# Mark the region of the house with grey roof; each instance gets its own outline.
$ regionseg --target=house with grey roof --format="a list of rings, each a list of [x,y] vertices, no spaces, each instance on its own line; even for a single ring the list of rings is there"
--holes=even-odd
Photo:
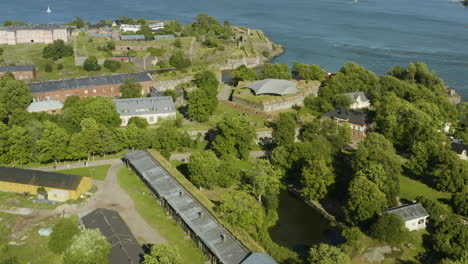
[[[347,95],[351,100],[350,110],[351,109],[357,109],[368,108],[370,107],[370,103],[363,91],[357,91],[359,92],[348,93],[344,95]]]
[[[331,111],[324,114],[324,116],[328,116],[340,124],[348,124],[352,130],[352,139],[358,141],[365,139],[367,137],[367,133],[372,129],[372,121],[366,113],[359,111],[351,109],[350,110],[346,110],[340,107],[338,107]]]
[[[385,211],[383,213],[395,214],[400,216],[404,219],[405,223],[405,227],[411,231],[422,229],[426,228],[426,220],[429,216],[429,215],[422,205],[418,203],[413,204],[405,205],[398,207],[392,208]]]
[[[80,224],[87,229],[99,229],[101,232],[112,246],[111,250],[108,257],[109,259],[109,264],[140,264],[142,261],[144,256],[144,252],[141,246],[119,214],[119,213],[113,210],[99,208],[80,218]]]
[[[63,104],[59,101],[53,100],[45,100],[47,101],[43,101],[33,102],[28,106],[27,111],[31,113],[36,112],[56,113],[60,112],[63,108]]]
[[[124,99],[114,99],[113,102],[115,103],[117,112],[118,112],[122,121],[121,125],[126,126],[130,118],[135,116],[140,117],[147,120],[149,124],[153,124],[163,119],[176,119],[176,108],[171,96],[161,96],[159,97],[130,98]]]
[[[264,80],[253,82],[249,84],[245,85],[245,87],[251,89],[255,95],[277,95],[281,96],[286,95],[290,95],[298,93],[299,91],[297,88],[296,83],[287,80],[277,79],[264,79]]]

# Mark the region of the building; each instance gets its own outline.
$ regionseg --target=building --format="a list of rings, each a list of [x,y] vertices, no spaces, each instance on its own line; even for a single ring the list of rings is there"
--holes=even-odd
[[[287,80],[275,79],[267,79],[258,81],[245,85],[245,87],[251,89],[254,94],[258,96],[259,95],[277,95],[281,96],[286,95],[290,95],[298,93],[299,91],[296,86],[296,83]]]
[[[258,262],[243,262],[249,260],[251,255],[247,248],[241,243],[226,229],[217,220],[210,212],[195,198],[156,160],[146,151],[140,150],[125,154],[124,159],[127,165],[132,168],[143,181],[150,189],[156,200],[162,205],[165,210],[166,214],[171,215],[177,223],[181,225],[185,232],[187,237],[192,238],[204,254],[210,264],[235,264],[248,263],[250,264]],[[263,264],[276,264],[276,262],[266,262]],[[252,260],[257,257],[252,257]]]
[[[136,32],[140,30],[141,29],[141,25],[139,24],[132,25],[128,24],[121,24],[120,27],[121,32]]]
[[[351,101],[350,109],[355,109],[368,108],[370,107],[370,103],[363,91],[357,91],[359,92],[348,93],[344,95],[348,95],[346,96],[350,97]]]
[[[458,143],[453,142],[451,146],[453,151],[455,151],[459,157],[460,159],[468,161],[468,145],[464,144]]]
[[[92,186],[92,181],[91,177],[87,177],[75,175],[25,169],[6,167],[0,166],[0,191],[18,193],[28,193],[34,195],[38,194],[38,188],[45,188],[49,200],[64,202],[68,200],[74,200],[79,198],[84,193],[90,190]]]
[[[241,262],[241,264],[277,264],[277,263],[272,257],[267,254],[263,253],[251,253],[246,259]]]
[[[153,32],[156,31],[158,31],[164,28],[164,22],[159,22],[155,23],[152,23],[148,25]]]
[[[113,100],[116,106],[116,109],[119,114],[122,121],[121,125],[126,126],[130,118],[135,116],[140,117],[147,120],[149,124],[153,124],[157,122],[162,119],[176,119],[176,108],[171,96],[163,96],[161,97],[149,97],[139,98],[117,99]]]
[[[337,123],[341,124],[348,123],[352,131],[352,139],[356,141],[360,141],[366,138],[368,133],[372,130],[372,122],[364,112],[353,110],[346,110],[340,107],[339,107],[334,110],[324,114],[324,116],[328,116],[337,122]]]
[[[36,112],[56,113],[58,113],[62,111],[63,105],[60,101],[50,100],[45,100],[47,101],[43,101],[33,102],[28,106],[27,111],[31,113]]]
[[[4,44],[13,45],[27,43],[43,43],[47,44],[51,43],[56,40],[62,40],[66,42],[71,41],[71,27],[63,25],[51,24],[31,24],[27,25],[13,25],[4,27],[0,27],[0,44]]]
[[[7,72],[12,73],[16,80],[21,80],[28,81],[33,80],[36,76],[36,69],[34,65],[19,65],[17,66],[0,66],[0,77],[4,76]]]
[[[387,210],[382,213],[387,213],[399,215],[404,219],[405,223],[405,227],[411,231],[422,229],[426,228],[426,219],[430,216],[420,203],[416,203],[414,204],[406,205],[394,208]]]
[[[112,98],[120,96],[119,87],[129,78],[134,78],[142,87],[141,95],[149,93],[150,87],[154,87],[154,81],[149,73],[142,72],[140,73],[136,73],[113,75],[66,80],[52,81],[28,84],[33,95],[35,101],[52,100],[57,100],[61,102],[64,102],[68,96],[76,95],[82,98],[90,96],[100,96]]]
[[[146,39],[144,35],[121,35],[121,40],[124,41],[145,41]]]
[[[80,224],[87,229],[99,229],[101,232],[112,246],[109,256],[109,264],[139,264],[143,260],[144,254],[142,248],[130,230],[121,217],[117,212],[112,210],[99,208],[80,218]]]

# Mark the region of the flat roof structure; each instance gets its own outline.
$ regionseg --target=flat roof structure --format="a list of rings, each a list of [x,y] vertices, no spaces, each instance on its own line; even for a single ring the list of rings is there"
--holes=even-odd
[[[35,66],[33,65],[19,65],[15,66],[0,66],[0,72],[22,72],[31,71],[35,71]]]
[[[32,93],[39,93],[55,91],[62,90],[74,89],[99,86],[108,85],[118,85],[122,84],[129,78],[135,78],[137,82],[148,82],[153,80],[149,73],[143,72],[138,73],[134,73],[113,75],[101,76],[97,77],[81,78],[68,80],[50,81],[46,82],[34,83],[29,84],[30,89]]]
[[[287,80],[277,79],[266,79],[254,82],[246,85],[245,87],[250,89],[257,95],[267,94],[274,95],[288,95],[295,94],[299,92],[296,83]]]
[[[67,190],[76,190],[81,182],[83,177],[83,176],[51,172],[8,167],[0,166],[0,181],[5,182],[15,183],[29,185],[45,187],[62,189]]]
[[[61,109],[63,108],[63,104],[59,101],[53,100],[48,100],[44,101],[33,102],[28,106],[27,111],[30,112],[40,112],[54,110]]]
[[[418,203],[407,205],[389,209],[383,212],[385,213],[389,213],[399,215],[406,221],[408,221],[418,219],[424,217],[428,217],[429,215],[422,205]]]
[[[185,224],[195,233],[197,237],[211,252],[222,264],[240,264],[250,253],[234,236],[223,227],[209,211],[205,208],[175,179],[167,172],[165,168],[147,152],[142,150],[138,150],[125,154],[124,158],[134,169],[138,173],[157,196],[162,198],[176,213]]]
[[[82,223],[86,229],[99,229],[101,232],[107,239],[112,246],[109,256],[109,264],[139,264],[143,260],[144,252],[142,248],[126,224],[121,217],[116,211],[107,209],[99,208],[80,218]]]
[[[116,109],[120,116],[129,116],[153,114],[176,113],[176,108],[171,96],[162,96],[160,97],[147,97],[139,98],[117,99],[112,100],[116,104]]]

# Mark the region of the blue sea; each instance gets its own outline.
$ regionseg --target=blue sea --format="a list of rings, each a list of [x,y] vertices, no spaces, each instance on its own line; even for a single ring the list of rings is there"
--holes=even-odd
[[[380,74],[384,74],[391,66],[404,65],[416,61],[424,61],[445,80],[446,84],[455,88],[462,96],[464,101],[468,101],[468,9],[459,3],[451,3],[447,0],[356,0],[257,0],[206,0],[190,1],[174,0],[170,1],[156,0],[22,0],[9,1],[2,0],[0,4],[0,21],[9,19],[26,21],[30,23],[60,23],[72,21],[75,16],[82,16],[86,21],[97,22],[100,18],[109,19],[121,16],[142,17],[149,19],[173,19],[188,23],[200,12],[204,12],[221,20],[229,19],[232,24],[261,29],[275,42],[285,45],[287,51],[274,61],[290,63],[295,60],[311,64],[319,64],[330,72],[338,71],[346,61],[354,61]],[[49,16],[46,12],[47,5],[53,10]]]

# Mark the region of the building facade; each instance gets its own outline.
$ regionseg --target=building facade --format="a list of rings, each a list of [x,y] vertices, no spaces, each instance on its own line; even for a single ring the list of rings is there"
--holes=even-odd
[[[9,73],[13,74],[16,80],[20,80],[29,81],[33,80],[36,76],[36,69],[34,65],[19,65],[17,66],[0,66],[0,78],[6,74]]]
[[[176,119],[176,108],[171,96],[162,96],[160,97],[129,98],[127,99],[115,99],[113,100],[116,106],[116,109],[119,114],[122,121],[121,126],[127,126],[128,122],[131,117],[139,117],[145,119],[149,124],[153,124],[163,119]]]
[[[364,93],[365,92],[360,91],[358,92],[349,93],[345,94],[351,99],[351,102],[350,109],[358,109],[369,108],[370,106],[370,101],[369,101]]]
[[[66,42],[71,41],[71,28],[68,26],[53,24],[36,24],[32,25],[13,25],[4,27],[0,27],[0,44],[14,45],[18,44],[35,43],[43,43],[47,44],[51,43],[55,40],[62,40]]]
[[[340,124],[348,124],[350,127],[352,132],[351,137],[354,141],[361,141],[365,139],[367,135],[372,129],[372,122],[365,113],[359,111],[353,110],[345,110],[339,107],[334,110],[324,114],[324,116],[327,116],[331,118],[336,122]]]
[[[53,81],[29,84],[30,89],[34,97],[34,101],[55,100],[62,102],[64,102],[68,96],[79,96],[80,98],[101,96],[104,97],[112,98],[120,96],[120,86],[129,78],[134,78],[137,82],[141,84],[142,88],[141,95],[147,94],[150,92],[150,88],[154,86],[154,82],[150,74],[142,72],[143,73],[137,73],[113,75],[94,77],[66,80]]]
[[[420,203],[416,203],[393,208],[383,212],[386,213],[395,214],[400,216],[404,219],[405,223],[405,227],[411,231],[413,231],[426,228],[426,222],[429,215],[425,209],[424,209]]]
[[[62,111],[63,105],[60,101],[48,100],[47,101],[43,101],[33,102],[28,106],[27,111],[31,113],[36,112],[43,112],[51,114],[54,113],[58,113]]]

